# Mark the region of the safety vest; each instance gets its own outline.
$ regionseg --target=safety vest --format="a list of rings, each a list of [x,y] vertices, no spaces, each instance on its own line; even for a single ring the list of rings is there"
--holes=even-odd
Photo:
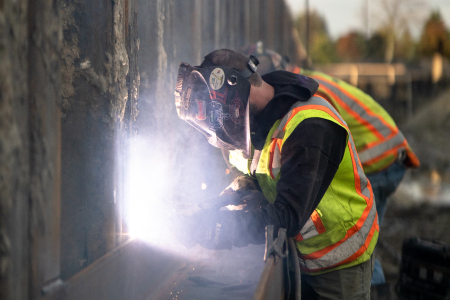
[[[417,167],[421,164],[418,159],[411,149],[402,133],[399,130],[390,115],[371,97],[352,85],[319,72],[309,71],[301,69],[301,74],[312,78],[319,83],[319,88],[316,94],[322,97],[334,106],[334,107],[346,122],[354,139],[356,148],[362,165],[367,174],[381,171],[389,166],[398,158],[398,154],[405,149],[407,157],[405,162],[407,166],[413,167]]]
[[[346,124],[333,107],[325,100],[319,97],[314,97],[305,102],[296,102],[284,118],[275,122],[269,133],[259,158],[246,160],[236,151],[230,151],[230,162],[242,172],[248,174],[252,174],[252,169],[257,169],[253,173],[256,177],[264,195],[272,204],[275,200],[277,193],[276,186],[280,176],[280,167],[281,151],[284,143],[296,127],[304,120],[308,118],[322,118],[333,122],[346,129],[348,135],[347,144],[342,161],[331,183],[317,207],[295,238],[300,260],[300,267],[305,273],[318,274],[359,264],[370,259],[377,241],[379,228],[372,190],[361,165],[350,133]]]

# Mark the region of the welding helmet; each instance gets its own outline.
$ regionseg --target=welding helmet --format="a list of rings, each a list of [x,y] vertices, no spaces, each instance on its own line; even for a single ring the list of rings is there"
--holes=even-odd
[[[256,70],[258,60],[251,55],[247,66],[244,70],[240,70],[218,66],[195,67],[183,62],[179,66],[177,82],[174,94],[176,107],[179,118],[187,122],[206,136],[210,144],[221,149],[242,151],[242,156],[249,159],[251,150],[249,112],[250,83],[248,79]]]
[[[280,70],[291,71],[291,67],[289,63],[289,59],[285,56],[282,56],[278,53],[269,49],[264,48],[263,43],[260,41],[256,42],[258,43],[252,44],[242,49],[241,48],[241,52],[253,55],[257,57],[259,61],[258,72],[261,76],[262,75],[275,71]]]

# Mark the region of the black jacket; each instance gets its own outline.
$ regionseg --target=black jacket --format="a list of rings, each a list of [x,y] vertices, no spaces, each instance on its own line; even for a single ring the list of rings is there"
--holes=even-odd
[[[234,245],[239,246],[244,246],[250,243],[265,243],[265,226],[271,224],[275,226],[275,234],[279,227],[286,228],[288,237],[293,237],[297,235],[324,195],[335,174],[342,159],[346,146],[347,131],[340,126],[330,121],[319,118],[310,118],[301,122],[285,142],[281,152],[281,177],[277,184],[277,196],[275,202],[264,207],[247,211],[238,211]],[[275,88],[275,96],[260,113],[251,120],[252,144],[256,149],[261,150],[268,134],[275,121],[279,120],[289,111],[291,106],[298,101],[306,101],[312,97],[318,88],[318,84],[312,79],[304,76],[284,71],[276,71],[262,76],[263,80]]]

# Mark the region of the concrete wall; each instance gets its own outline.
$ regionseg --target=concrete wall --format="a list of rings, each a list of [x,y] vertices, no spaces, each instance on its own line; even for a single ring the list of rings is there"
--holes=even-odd
[[[20,0],[0,2],[0,299],[31,299],[60,297],[65,292],[63,279],[74,274],[116,246],[122,239],[116,237],[116,231],[121,229],[120,202],[114,196],[121,193],[121,160],[128,148],[127,139],[135,131],[139,78],[137,62],[137,17],[136,2],[131,0],[97,1]]]
[[[59,213],[60,183],[60,118],[59,114],[61,89],[59,72],[60,66],[59,54],[61,38],[61,31],[59,15],[59,4],[55,1],[20,1],[0,2],[0,91],[0,275],[0,299],[23,299],[36,298],[41,295],[41,289],[59,278]]]
[[[126,139],[134,130],[133,124],[137,114],[137,103],[139,80],[137,65],[137,52],[138,42],[136,34],[136,3],[132,0],[96,1],[84,0],[62,1],[63,36],[62,61],[62,165],[61,182],[62,186],[61,205],[61,263],[62,279],[70,277],[114,248],[122,240],[116,238],[121,229],[120,209],[121,177],[121,158],[127,148]]]

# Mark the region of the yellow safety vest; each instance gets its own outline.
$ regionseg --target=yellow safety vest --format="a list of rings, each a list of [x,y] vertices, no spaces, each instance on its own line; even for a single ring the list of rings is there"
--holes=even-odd
[[[319,88],[316,94],[329,101],[346,122],[354,139],[356,148],[362,165],[367,174],[381,171],[389,166],[397,159],[399,151],[405,150],[407,155],[406,165],[412,167],[417,167],[421,164],[418,159],[411,149],[402,133],[399,130],[391,117],[374,99],[357,88],[343,81],[329,76],[323,73],[312,71],[302,69],[300,73],[315,80],[319,83]]]
[[[346,129],[348,135],[347,144],[342,161],[329,187],[311,216],[295,238],[299,254],[301,270],[309,274],[318,274],[348,267],[359,264],[370,259],[377,241],[379,228],[372,190],[361,165],[350,133],[346,124],[333,107],[326,101],[319,97],[314,97],[305,102],[296,102],[283,119],[276,121],[269,133],[257,164],[255,175],[264,195],[272,204],[275,200],[277,194],[276,185],[281,175],[280,168],[281,150],[285,141],[299,124],[307,118],[322,118],[333,122]],[[230,162],[238,168],[243,173],[250,174],[251,160],[244,160],[238,151],[230,151]]]

